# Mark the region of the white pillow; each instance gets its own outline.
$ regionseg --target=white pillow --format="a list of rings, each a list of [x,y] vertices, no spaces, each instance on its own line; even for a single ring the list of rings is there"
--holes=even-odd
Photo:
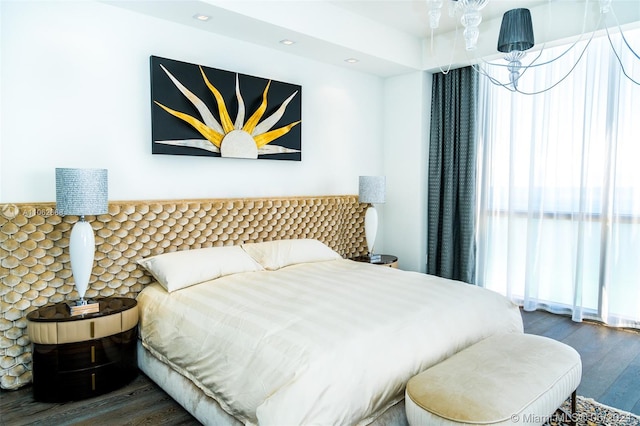
[[[318,240],[312,239],[292,239],[288,240],[280,240],[256,243],[248,243],[241,246],[250,256],[267,270],[276,270],[289,265],[308,262],[314,262],[339,259],[343,258],[339,254]]]
[[[261,266],[239,246],[224,246],[171,252],[138,260],[138,264],[146,268],[168,292],[174,291],[223,276],[235,273],[264,270]]]

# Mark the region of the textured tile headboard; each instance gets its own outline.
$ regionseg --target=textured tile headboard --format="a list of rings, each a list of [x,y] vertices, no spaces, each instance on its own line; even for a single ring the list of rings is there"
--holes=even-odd
[[[109,202],[109,214],[87,217],[95,231],[96,247],[94,268],[85,297],[94,298],[113,296],[135,297],[152,279],[136,262],[139,258],[179,250],[295,238],[315,238],[325,243],[344,257],[353,257],[367,252],[364,234],[364,216],[367,204],[360,204],[356,195],[343,196],[186,200]],[[54,203],[0,205],[0,366],[0,388],[15,389],[31,382],[31,347],[26,331],[26,314],[45,304],[77,299],[70,266],[68,247],[71,229],[78,216],[57,216]]]

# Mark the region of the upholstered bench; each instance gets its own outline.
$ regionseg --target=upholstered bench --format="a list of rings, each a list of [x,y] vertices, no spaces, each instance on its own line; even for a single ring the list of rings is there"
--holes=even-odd
[[[572,348],[552,339],[534,335],[515,333],[505,333],[492,336],[473,345],[410,379],[407,385],[405,403],[407,418],[410,425],[449,425],[472,424],[498,425],[509,424],[544,424],[568,397],[572,396],[571,413],[575,412],[575,391],[580,382],[582,370],[580,355]],[[569,412],[567,420],[573,418]]]

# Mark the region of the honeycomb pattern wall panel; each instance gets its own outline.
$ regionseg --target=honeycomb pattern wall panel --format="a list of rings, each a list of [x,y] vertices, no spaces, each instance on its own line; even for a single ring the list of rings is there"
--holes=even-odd
[[[282,239],[313,238],[322,241],[346,258],[354,257],[367,252],[364,234],[364,215],[368,205],[359,203],[356,195],[340,196],[271,198],[109,202],[109,214],[86,217],[94,229],[96,243],[95,262],[85,298],[96,298],[114,296],[135,297],[153,278],[137,264],[137,259],[172,251]],[[0,388],[15,389],[31,382],[31,346],[26,330],[27,326],[26,315],[33,310],[48,304],[78,299],[73,280],[68,251],[70,232],[78,216],[57,216],[54,203],[0,205]]]

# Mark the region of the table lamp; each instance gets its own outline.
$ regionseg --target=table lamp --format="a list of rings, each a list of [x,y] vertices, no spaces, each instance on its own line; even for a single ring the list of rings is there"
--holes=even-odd
[[[73,226],[69,243],[69,247],[71,266],[74,282],[80,298],[70,311],[73,315],[83,313],[97,312],[99,307],[98,303],[89,303],[84,299],[93,266],[95,247],[94,233],[90,223],[85,221],[85,216],[104,214],[108,213],[108,171],[103,169],[55,168],[56,182],[56,204],[57,214],[61,216],[70,215],[79,216],[79,221]]]
[[[373,250],[377,232],[378,224],[378,216],[376,208],[373,204],[378,204],[385,203],[385,186],[386,180],[385,176],[359,176],[359,201],[363,203],[371,203],[365,214],[365,234],[368,250],[368,256],[373,257]]]

